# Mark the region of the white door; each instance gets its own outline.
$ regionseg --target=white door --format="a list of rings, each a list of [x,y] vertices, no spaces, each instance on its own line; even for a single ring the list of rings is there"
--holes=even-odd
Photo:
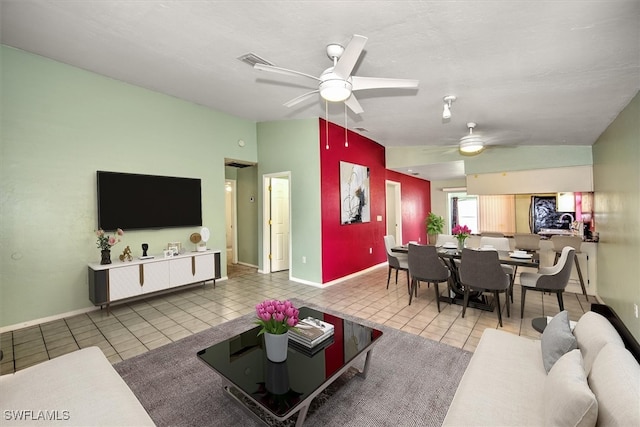
[[[271,272],[281,271],[289,269],[289,181],[285,178],[271,178],[271,249]]]
[[[402,219],[401,210],[400,187],[400,183],[391,181],[386,181],[386,213],[387,217],[386,219],[387,235],[393,235],[397,244],[403,244],[402,233]]]

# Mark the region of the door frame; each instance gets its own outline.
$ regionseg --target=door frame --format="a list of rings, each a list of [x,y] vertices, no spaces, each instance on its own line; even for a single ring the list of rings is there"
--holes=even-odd
[[[232,259],[226,261],[236,265],[238,262],[238,251],[237,218],[237,181],[234,179],[225,179],[225,193],[227,183],[229,183],[231,190],[231,208],[232,210],[231,215],[232,237]],[[226,254],[226,236],[225,238],[225,256]],[[225,237],[226,235],[226,229],[225,231]],[[226,210],[226,203],[225,208]]]
[[[397,244],[403,244],[402,233],[402,221],[401,198],[401,183],[396,181],[385,180],[385,193],[389,186],[393,186],[394,197],[395,219],[396,217],[397,229],[397,235],[394,234]],[[385,206],[386,210],[389,211],[389,206]],[[387,233],[385,234],[390,234],[390,230],[387,229]],[[386,217],[385,219],[385,225],[387,225]]]
[[[289,277],[292,275],[292,234],[291,195],[292,184],[290,171],[284,172],[280,172],[267,174],[263,174],[263,246],[263,268],[263,272],[267,274],[271,274],[271,261],[269,257],[271,250],[271,227],[268,222],[271,214],[271,192],[268,190],[271,183],[271,178],[280,178],[287,179],[289,183],[288,189],[289,209],[289,236],[288,247],[289,259],[288,263]]]

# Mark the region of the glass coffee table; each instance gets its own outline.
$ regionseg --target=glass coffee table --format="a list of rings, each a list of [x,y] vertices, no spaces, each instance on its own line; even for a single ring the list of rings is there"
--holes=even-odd
[[[364,366],[359,375],[366,377],[374,344],[382,335],[381,331],[332,315],[302,306],[300,310],[300,318],[313,317],[335,325],[334,336],[310,350],[298,345],[290,339],[287,360],[278,364],[267,360],[262,336],[256,336],[261,327],[256,327],[202,350],[197,353],[198,358],[222,377],[228,395],[248,410],[253,415],[257,415],[247,406],[253,406],[261,409],[278,421],[283,421],[298,413],[296,426],[301,426],[307,414],[311,401],[360,359],[358,356],[366,353]]]

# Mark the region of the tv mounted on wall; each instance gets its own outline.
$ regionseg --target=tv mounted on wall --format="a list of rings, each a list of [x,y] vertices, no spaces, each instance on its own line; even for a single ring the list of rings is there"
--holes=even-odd
[[[201,180],[197,179],[113,172],[97,171],[98,227],[105,230],[114,230],[119,227],[125,230],[140,229],[151,229],[175,227],[202,226]]]

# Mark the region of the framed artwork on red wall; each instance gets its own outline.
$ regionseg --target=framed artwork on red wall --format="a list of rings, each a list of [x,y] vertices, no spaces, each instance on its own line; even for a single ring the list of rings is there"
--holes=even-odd
[[[371,218],[370,211],[370,171],[369,167],[364,166],[342,161],[340,161],[340,188],[341,206],[340,210],[341,214],[341,224],[349,224],[370,222]]]

